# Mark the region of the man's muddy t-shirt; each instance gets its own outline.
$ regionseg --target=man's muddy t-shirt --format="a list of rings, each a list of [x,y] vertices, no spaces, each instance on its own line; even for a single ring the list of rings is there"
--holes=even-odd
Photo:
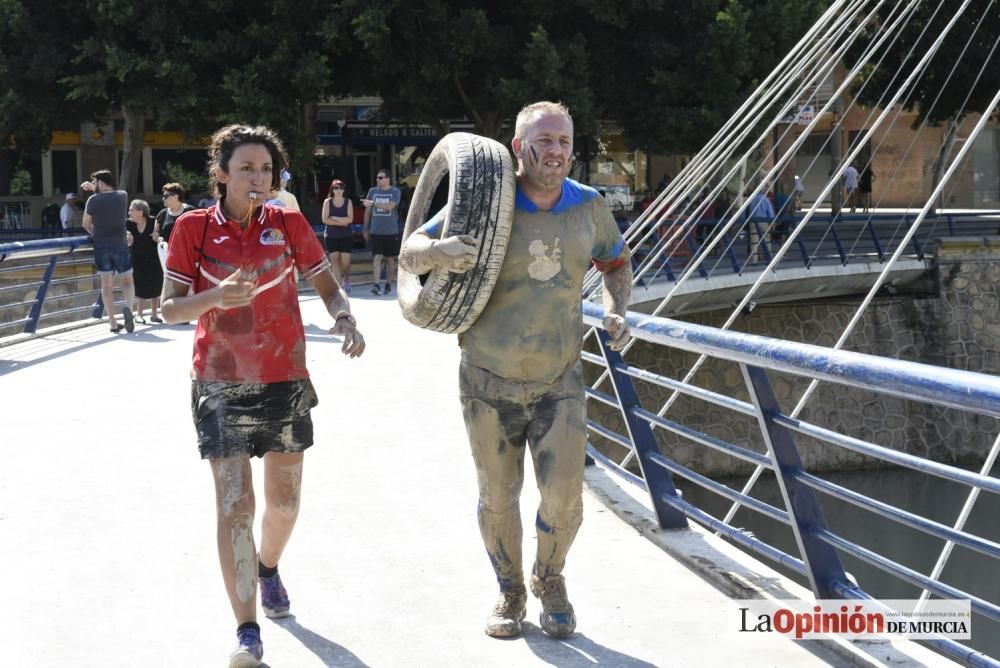
[[[489,302],[475,324],[458,338],[465,362],[510,380],[552,381],[579,358],[583,333],[581,301],[582,281],[593,259],[609,262],[621,254],[624,242],[606,201],[592,188],[567,179],[559,202],[549,211],[541,211],[518,189],[515,202],[515,212],[505,258]]]

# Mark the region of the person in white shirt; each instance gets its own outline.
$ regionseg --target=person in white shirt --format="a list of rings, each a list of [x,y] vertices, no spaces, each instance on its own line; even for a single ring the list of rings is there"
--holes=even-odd
[[[72,220],[76,211],[76,207],[77,197],[76,193],[67,193],[65,197],[65,202],[60,211],[60,220],[62,229],[66,230],[70,228]]]
[[[286,190],[287,183],[292,179],[292,175],[286,170],[282,170],[280,178],[280,189],[271,192],[271,196],[266,203],[283,208],[287,208],[297,211],[301,210],[297,199],[293,194]]]
[[[857,205],[857,191],[859,180],[859,175],[858,171],[853,165],[848,165],[843,175],[844,186],[846,193],[846,200],[851,208],[851,212],[854,213]]]

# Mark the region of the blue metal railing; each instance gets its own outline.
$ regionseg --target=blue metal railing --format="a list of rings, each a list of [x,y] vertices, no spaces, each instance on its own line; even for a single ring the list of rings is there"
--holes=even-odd
[[[23,229],[13,231],[15,237],[24,236],[26,240],[0,242],[0,320],[7,311],[17,314],[12,319],[0,322],[0,337],[22,334],[34,334],[42,323],[59,319],[84,321],[101,317],[104,307],[90,252],[93,250],[92,239],[81,230],[57,231]],[[58,270],[74,266],[89,268],[89,272],[58,278]],[[355,283],[366,283],[371,275],[369,270],[351,271],[351,276]],[[38,259],[37,263],[6,266],[6,261]],[[71,290],[63,294],[53,294],[52,287],[70,284]],[[87,304],[60,308],[59,305],[69,301],[90,300]],[[21,294],[28,290],[35,290],[30,299],[10,296]],[[321,224],[312,227],[320,238],[324,228]],[[92,284],[88,289],[78,289],[81,282]]]
[[[627,449],[626,461],[636,459],[642,478],[590,446],[590,454],[631,483],[647,489],[662,529],[685,528],[690,518],[740,545],[805,577],[817,598],[872,598],[863,588],[848,577],[840,560],[841,552],[856,557],[897,578],[943,597],[970,599],[973,612],[1000,622],[1000,605],[928,577],[833,532],[827,526],[816,494],[830,496],[934,537],[950,541],[984,555],[1000,567],[1000,543],[945,525],[839,486],[806,471],[795,443],[795,433],[1000,496],[1000,480],[890,449],[784,415],[773,392],[767,372],[785,373],[959,410],[991,418],[1000,418],[1000,377],[767,338],[633,313],[626,316],[634,336],[649,343],[738,363],[752,401],[745,402],[630,365],[606,346],[607,336],[600,328],[603,309],[584,301],[584,322],[596,331],[601,355],[584,351],[583,360],[607,368],[614,397],[592,386],[587,397],[620,410],[628,434],[623,435],[591,419],[587,424],[591,432]],[[637,379],[756,418],[767,452],[759,453],[698,431],[642,408],[634,384]],[[769,469],[775,475],[785,508],[778,508],[705,477],[663,455],[653,429],[668,431],[703,446]],[[791,528],[798,553],[787,553],[699,509],[679,496],[671,476],[675,474]],[[924,642],[970,666],[1000,666],[1000,662],[955,641],[941,638]]]
[[[0,323],[0,337],[17,333],[34,334],[42,322],[57,319],[85,319],[89,317],[99,317],[103,309],[92,261],[87,253],[93,249],[90,236],[78,235],[4,243],[0,243],[0,314],[17,308],[24,314]],[[87,267],[89,271],[60,278],[55,278],[58,268]],[[79,301],[93,296],[96,301],[87,304],[58,308],[68,301]],[[9,296],[35,289],[32,299],[10,300]],[[70,290],[63,294],[51,294],[52,286],[70,285]],[[39,259],[38,263],[5,265],[5,261]],[[39,280],[24,280],[24,275],[31,275],[40,273]],[[81,282],[91,287],[79,290]]]
[[[685,223],[686,227],[681,233],[682,220],[646,221],[636,240],[645,237],[648,230],[656,228],[657,232],[633,249],[634,268],[638,269],[647,261],[653,264],[642,278],[644,285],[663,277],[674,283],[690,261],[720,233],[723,237],[698,268],[699,275],[704,278],[723,274],[742,273],[769,262],[777,246],[785,241],[801,219],[798,215],[785,215],[774,220],[753,218],[744,225],[733,225],[728,232],[721,232],[727,221],[711,219]],[[894,252],[906,230],[916,220],[917,214],[843,214],[835,218],[814,216],[794,241],[796,251],[787,253],[777,267],[809,267],[833,264],[846,265],[859,262],[883,262]],[[926,218],[918,234],[913,238],[912,247],[903,257],[923,260],[929,241],[942,236],[972,236],[995,235],[1000,231],[1000,212],[985,211],[978,213],[947,214]]]

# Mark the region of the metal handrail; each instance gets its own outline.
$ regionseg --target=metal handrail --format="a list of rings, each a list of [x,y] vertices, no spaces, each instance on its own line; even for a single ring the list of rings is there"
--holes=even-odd
[[[861,214],[840,214],[837,218],[813,216],[794,242],[799,252],[797,257],[789,252],[776,268],[812,267],[820,262],[846,266],[854,262],[884,262],[900,243],[893,233],[900,222],[911,222],[917,215],[908,213],[890,214],[865,213]],[[667,233],[650,245],[633,249],[634,263],[637,267],[645,257],[658,257],[656,271],[642,278],[642,284],[646,285],[662,277],[672,282],[676,281],[675,271],[681,269],[707,245],[710,238],[724,227],[724,221],[715,219],[687,221],[665,219],[660,221],[648,220],[641,225],[645,228],[659,227],[669,229],[684,224],[688,226],[681,239]],[[800,223],[796,214],[786,214],[773,219],[751,218],[746,225],[754,227],[759,246],[747,254],[745,244],[729,233],[723,233],[723,243],[716,249],[719,259],[714,266],[705,267],[706,262],[699,263],[699,275],[708,279],[720,272],[741,274],[752,268],[751,258],[759,253],[763,260],[770,260],[771,248],[766,238],[777,232],[787,236],[791,229]],[[943,214],[927,218],[928,230],[940,226],[951,236],[996,235],[1000,224],[1000,211],[985,211],[974,213]],[[933,238],[929,232],[913,239],[913,250],[904,256],[914,259],[924,259],[927,240]],[[661,253],[661,248],[668,244],[675,248],[683,242],[690,254]],[[840,238],[845,233],[855,241],[846,249]],[[700,236],[704,238],[700,244],[696,239]]]
[[[29,310],[27,316],[0,323],[0,334],[20,326],[22,334],[34,334],[40,322],[58,316],[74,316],[79,313],[87,312],[93,317],[98,317],[104,308],[97,289],[78,290],[60,295],[48,295],[49,288],[54,285],[60,285],[97,279],[97,273],[54,279],[56,266],[76,266],[89,263],[89,259],[59,261],[62,257],[93,250],[92,239],[88,236],[78,235],[52,238],[0,243],[0,263],[20,259],[47,258],[46,262],[8,266],[0,265],[0,274],[42,271],[40,279],[27,281],[14,286],[0,288],[0,292],[11,292],[28,288],[37,288],[34,299],[6,303],[0,306],[0,310],[18,307]],[[45,312],[46,305],[72,298],[85,297],[98,294],[96,303],[49,312]]]
[[[1000,621],[1000,605],[921,574],[828,530],[815,493],[819,492],[933,537],[953,542],[1000,562],[1000,544],[836,485],[804,470],[792,433],[802,433],[837,447],[858,452],[994,494],[1000,494],[1000,479],[924,459],[784,415],[773,394],[766,371],[780,372],[1000,419],[1000,377],[774,339],[629,312],[625,316],[635,339],[739,364],[753,401],[741,401],[630,365],[607,347],[607,336],[600,328],[604,309],[586,300],[582,305],[584,324],[597,328],[600,356],[586,351],[581,359],[607,368],[615,396],[588,387],[587,395],[619,410],[628,430],[625,436],[591,420],[588,424],[590,432],[628,450],[629,456],[620,464],[590,446],[588,452],[633,483],[646,486],[662,529],[685,528],[690,518],[764,557],[787,566],[806,577],[817,598],[866,597],[870,596],[844,572],[839,552],[862,559],[899,580],[919,586],[937,595],[971,599],[974,612]],[[717,439],[643,409],[632,384],[639,379],[757,419],[768,453],[762,454]],[[712,480],[672,460],[658,446],[652,428],[668,431],[690,441],[773,470],[783,496],[784,508],[775,507]],[[787,553],[689,504],[674,487],[671,475],[681,476],[756,513],[792,527],[799,553]],[[1000,665],[995,660],[947,638],[937,638],[926,643],[970,665]],[[634,458],[643,476],[639,477],[624,467]]]

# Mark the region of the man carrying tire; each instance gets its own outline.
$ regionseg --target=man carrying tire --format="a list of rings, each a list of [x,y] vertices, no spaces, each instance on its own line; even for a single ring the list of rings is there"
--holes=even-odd
[[[530,448],[541,498],[536,520],[538,549],[529,587],[541,601],[540,625],[549,636],[566,637],[574,632],[576,620],[562,574],[567,554],[582,519],[582,483],[585,455],[585,401],[580,358],[582,335],[581,295],[583,279],[592,262],[604,275],[605,326],[617,351],[631,338],[624,317],[631,291],[631,258],[606,201],[594,190],[567,178],[573,162],[573,121],[564,105],[541,101],[527,106],[518,114],[512,148],[518,162],[515,207],[506,253],[489,301],[476,322],[461,334],[460,397],[481,493],[478,512],[481,533],[500,586],[500,594],[484,630],[492,637],[518,636],[526,611],[526,590],[521,555],[522,533],[519,508],[525,446]],[[472,236],[441,237],[444,210],[407,238],[400,259],[402,268],[419,275],[437,268],[463,274],[475,266],[480,253]]]

